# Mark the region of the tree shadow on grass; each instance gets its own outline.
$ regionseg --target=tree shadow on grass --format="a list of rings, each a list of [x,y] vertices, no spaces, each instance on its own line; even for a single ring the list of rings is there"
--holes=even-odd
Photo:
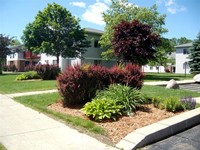
[[[179,76],[173,77],[168,76],[164,77],[166,76],[151,75],[145,75],[144,79],[146,80],[155,81],[168,81],[172,79],[177,80],[178,80],[179,82],[180,78],[185,78],[183,76]]]

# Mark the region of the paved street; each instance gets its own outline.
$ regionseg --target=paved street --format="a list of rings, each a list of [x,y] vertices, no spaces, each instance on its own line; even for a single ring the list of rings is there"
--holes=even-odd
[[[168,138],[164,140],[153,144],[144,148],[144,150],[199,150],[200,148],[200,125],[199,125],[190,129],[178,134]]]
[[[179,85],[180,89],[188,90],[198,92],[200,92],[200,84],[182,84],[184,85]]]

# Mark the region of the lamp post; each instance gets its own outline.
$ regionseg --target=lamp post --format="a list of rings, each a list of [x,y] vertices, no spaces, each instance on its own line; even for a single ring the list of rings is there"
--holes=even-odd
[[[186,79],[186,75],[187,67],[186,69],[188,62],[186,62],[184,63],[185,69],[185,77]]]

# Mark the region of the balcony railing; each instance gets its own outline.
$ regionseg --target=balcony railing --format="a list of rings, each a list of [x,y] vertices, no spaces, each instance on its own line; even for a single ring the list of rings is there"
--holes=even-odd
[[[40,57],[40,55],[33,54],[33,53],[29,51],[25,51],[24,54],[24,59],[39,59]]]

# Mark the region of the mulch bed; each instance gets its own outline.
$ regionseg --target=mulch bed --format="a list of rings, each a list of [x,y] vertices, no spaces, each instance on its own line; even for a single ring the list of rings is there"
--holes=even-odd
[[[180,114],[180,112],[178,113],[167,112],[166,110],[161,110],[157,108],[156,108],[151,104],[146,104],[137,111],[136,112],[136,113],[131,116],[124,116],[120,118],[116,121],[94,122],[98,125],[102,127],[106,130],[108,138],[115,144],[117,143],[129,133],[137,129],[151,124],[167,118],[172,117],[176,115]],[[88,120],[88,117],[84,115],[84,114],[81,110],[82,106],[78,106],[71,108],[65,108],[63,107],[61,102],[53,104],[47,107],[50,109],[59,112],[68,114],[73,116],[77,116]]]

